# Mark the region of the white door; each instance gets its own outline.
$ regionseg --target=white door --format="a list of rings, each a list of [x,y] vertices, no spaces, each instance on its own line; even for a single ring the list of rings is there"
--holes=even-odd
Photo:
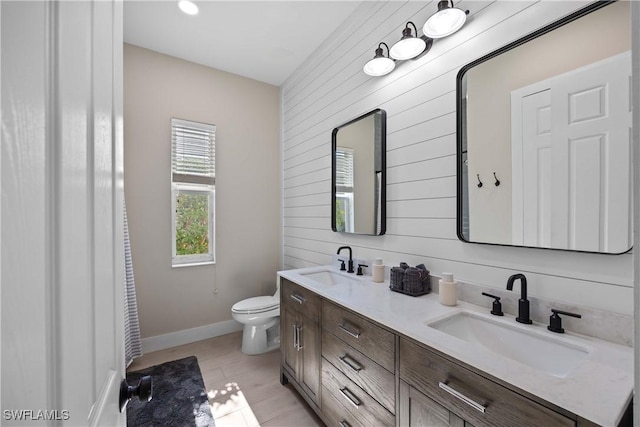
[[[522,198],[522,211],[518,216],[518,220],[513,225],[521,228],[522,232],[518,236],[520,240],[513,243],[528,246],[551,247],[551,208],[550,204],[551,188],[551,150],[552,145],[551,128],[551,101],[550,90],[548,89],[522,98],[522,131],[523,137],[521,166],[517,168],[521,170],[522,186],[517,186]]]
[[[1,297],[2,359],[1,395],[3,423],[14,425],[20,420],[39,425],[100,425],[123,426],[126,422],[118,407],[119,386],[124,374],[123,335],[124,261],[123,257],[122,60],[122,3],[101,1],[62,2],[2,2],[0,6],[1,28],[2,127],[1,156]]]
[[[523,244],[558,248],[617,253],[626,251],[631,245],[631,206],[630,202],[631,170],[630,55],[625,53],[531,86],[514,93],[514,103],[520,103],[521,117],[522,147],[514,147],[514,154],[521,153],[522,183],[518,186],[514,176],[514,189],[522,190],[521,211],[513,210],[520,218]]]

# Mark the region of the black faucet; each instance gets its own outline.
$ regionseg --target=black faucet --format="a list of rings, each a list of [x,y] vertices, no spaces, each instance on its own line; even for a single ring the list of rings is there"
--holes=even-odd
[[[521,287],[521,296],[518,303],[518,316],[515,321],[525,324],[531,324],[529,302],[527,298],[527,284],[526,277],[522,274],[515,274],[510,276],[507,282],[507,290],[512,291],[513,289],[513,284],[515,280],[520,279]]]
[[[340,254],[341,250],[346,249],[348,249],[349,253],[348,268],[347,272],[350,273],[354,273],[354,269],[352,255],[352,249],[348,246],[341,246],[343,247],[339,247],[337,251],[337,254]]]

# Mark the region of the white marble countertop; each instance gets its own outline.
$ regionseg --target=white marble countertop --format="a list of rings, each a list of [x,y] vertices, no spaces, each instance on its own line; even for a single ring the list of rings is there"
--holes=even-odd
[[[457,306],[450,307],[439,304],[438,295],[433,293],[419,297],[413,297],[390,291],[388,282],[373,283],[370,276],[348,275],[349,280],[344,283],[327,285],[304,276],[310,273],[330,270],[344,275],[329,265],[277,272],[279,277],[283,277],[315,292],[321,296],[363,315],[402,334],[474,367],[486,373],[590,421],[604,426],[613,427],[617,425],[632,397],[633,383],[633,348],[566,331],[565,335],[548,332],[545,324],[522,325],[516,322],[514,317],[507,314],[503,317],[489,315],[488,309],[459,301]],[[464,310],[539,334],[552,335],[552,339],[564,341],[588,349],[590,355],[562,378],[557,377],[432,328],[425,324]]]

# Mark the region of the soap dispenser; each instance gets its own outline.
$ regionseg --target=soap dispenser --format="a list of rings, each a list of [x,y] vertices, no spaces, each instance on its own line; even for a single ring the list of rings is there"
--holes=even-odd
[[[444,305],[451,306],[457,305],[457,282],[454,281],[453,274],[444,272],[446,273],[442,273],[442,278],[439,282],[439,302]]]
[[[372,281],[378,283],[380,283],[384,282],[384,269],[383,260],[380,258],[376,258],[374,261],[372,268]]]

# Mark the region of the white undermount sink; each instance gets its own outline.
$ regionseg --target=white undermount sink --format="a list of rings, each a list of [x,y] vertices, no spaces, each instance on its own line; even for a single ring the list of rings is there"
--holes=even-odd
[[[463,311],[434,322],[428,322],[427,325],[438,330],[485,349],[560,378],[566,377],[569,372],[587,358],[589,354],[588,349],[557,339],[541,331],[526,331],[527,326],[511,325],[472,313]]]
[[[340,273],[333,270],[328,269],[319,271],[300,274],[307,278],[326,285],[334,285],[355,283],[359,283],[359,280],[354,277],[347,276],[347,273]]]

